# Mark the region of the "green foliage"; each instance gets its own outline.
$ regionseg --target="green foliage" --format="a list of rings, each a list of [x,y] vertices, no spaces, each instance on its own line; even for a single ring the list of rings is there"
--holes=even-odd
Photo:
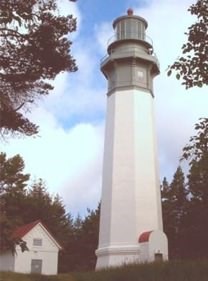
[[[54,79],[56,75],[63,71],[67,71],[72,72],[77,70],[75,62],[70,53],[71,42],[66,35],[76,30],[76,21],[71,15],[63,17],[59,15],[57,5],[57,0],[28,0],[26,1],[0,0],[0,37],[1,39],[0,52],[0,133],[4,136],[10,133],[24,134],[29,136],[38,133],[38,127],[30,121],[24,115],[24,111],[30,110],[30,105],[38,98],[49,93],[53,87],[48,81]]]
[[[190,138],[190,143],[185,146],[184,150],[183,159],[186,159],[188,161],[190,169],[187,177],[188,179],[188,185],[190,193],[190,202],[188,210],[188,215],[186,225],[186,234],[188,234],[186,242],[188,251],[188,257],[195,257],[199,258],[208,256],[208,246],[207,242],[208,232],[208,226],[207,222],[208,212],[208,118],[203,118],[205,119],[200,119],[199,123],[195,124],[196,135]]]
[[[189,144],[184,147],[183,152],[183,158],[189,162],[190,171],[189,169],[188,182],[189,187],[192,197],[192,201],[198,201],[208,206],[208,118],[201,118],[199,122],[195,125],[195,129],[197,133],[196,135],[190,138]]]
[[[187,198],[188,192],[185,187],[185,179],[184,174],[180,166],[179,166],[174,174],[173,179],[170,186],[165,178],[163,181],[162,186],[162,208],[163,214],[164,230],[168,237],[169,241],[169,257],[174,259],[182,257],[182,253],[183,235],[183,227],[184,219],[186,215],[188,200]]]
[[[189,37],[187,41],[182,47],[182,55],[173,65],[169,67],[168,76],[170,76],[173,70],[177,72],[176,77],[178,79],[182,78],[182,83],[187,89],[196,86],[201,87],[204,85],[208,85],[208,0],[198,0],[195,4],[191,5],[188,11],[193,15],[197,16],[197,22],[193,24],[188,28],[188,32],[185,34]]]
[[[190,143],[184,147],[183,152],[182,161],[183,159],[187,160],[191,160],[188,164],[192,165],[192,160],[196,161],[200,160],[203,157],[201,156],[207,155],[208,151],[208,118],[200,118],[199,121],[200,119],[199,123],[195,124],[195,129],[197,133],[196,135],[190,138]]]
[[[22,203],[24,202],[26,194],[25,188],[27,184],[29,178],[29,174],[23,174],[24,166],[24,162],[20,156],[18,155],[7,159],[5,153],[0,153],[0,228],[1,232],[0,239],[0,250],[3,251],[8,249],[11,249],[14,253],[15,245],[19,243],[23,250],[25,250],[25,243],[20,239],[15,239],[11,236],[15,228],[23,223],[23,218],[17,214],[21,214]]]
[[[20,239],[15,238],[11,235],[17,227],[40,219],[60,243],[64,247],[68,242],[72,229],[72,218],[66,212],[63,204],[61,198],[57,195],[54,197],[48,193],[44,183],[41,179],[36,182],[33,182],[32,186],[28,189],[27,182],[29,178],[29,174],[23,174],[24,164],[22,158],[18,155],[8,159],[6,159],[6,154],[2,153],[0,155],[0,192],[1,190],[0,199],[1,199],[0,204],[1,208],[0,217],[1,239],[1,250],[10,250],[14,251],[16,244],[20,244],[22,250],[26,250],[26,244]]]
[[[66,213],[65,208],[60,197],[57,195],[54,197],[50,195],[43,181],[40,178],[37,182],[36,180],[27,191],[26,199],[23,203],[22,208],[20,215],[25,223],[30,223],[31,221],[40,220],[46,225],[49,230],[59,242],[62,246],[64,248],[71,234],[72,230],[72,219],[70,214]]]
[[[208,233],[208,226],[207,222],[208,212],[208,118],[201,118],[199,122],[195,125],[196,135],[190,138],[190,142],[184,147],[183,151],[182,160],[187,160],[189,167],[189,171],[187,177],[187,185],[186,189],[188,193],[188,198],[183,211],[181,214],[182,223],[180,232],[181,240],[179,257],[190,258],[197,258],[208,257],[208,245],[207,241]],[[183,78],[182,84],[186,86],[186,89],[196,86],[201,87],[204,85],[208,85],[208,0],[199,0],[189,8],[190,14],[197,16],[197,22],[189,27],[187,43],[182,46],[183,54],[171,67],[170,65],[167,75],[170,76],[175,70],[177,79]],[[163,203],[163,212],[165,223],[165,228],[169,233],[169,228],[174,222],[171,211],[171,200]],[[169,236],[170,250],[171,254],[174,249],[172,243],[174,240],[170,232]]]
[[[24,167],[25,167],[23,159],[18,155],[8,159],[6,159],[6,154],[4,153],[0,153],[0,192],[3,193],[4,191],[8,191],[12,190],[16,193],[18,193],[23,192],[23,191],[27,184],[26,183],[29,179],[29,174],[23,174]]]
[[[162,184],[162,202],[164,227],[169,239],[169,246],[170,258],[208,258],[208,245],[207,241],[208,233],[208,226],[207,222],[208,212],[208,118],[203,118],[195,125],[196,135],[191,137],[189,143],[184,147],[182,159],[189,162],[189,171],[187,175],[187,180],[186,183],[181,168],[178,168],[170,185],[169,185],[165,179]]]
[[[99,227],[100,205],[99,205],[97,209],[95,211],[91,210],[88,209],[88,213],[84,220],[83,220],[81,228],[77,229],[77,235],[78,239],[77,248],[77,256],[78,260],[77,264],[79,264],[79,268],[75,269],[82,270],[92,270],[94,269],[96,264],[96,260],[95,251],[98,245]]]
[[[57,195],[52,197],[48,192],[44,182],[40,179],[28,186],[27,182],[30,176],[23,173],[24,167],[24,160],[18,155],[7,159],[6,154],[0,153],[0,205],[1,209],[0,216],[1,242],[1,250],[10,250],[14,251],[17,244],[21,246],[23,251],[27,249],[26,243],[20,239],[15,238],[11,235],[17,227],[40,219],[59,242],[63,248],[60,254],[59,261],[59,272],[68,272],[71,270],[90,270],[94,269],[96,260],[95,252],[98,243],[99,217],[100,206],[94,211],[89,209],[86,218],[79,217],[74,221],[69,213],[67,213],[63,204],[62,199]]]
[[[73,236],[69,240],[64,252],[62,253],[60,265],[60,272],[79,271],[94,270],[96,262],[95,250],[97,249],[98,241],[99,228],[99,224],[100,204],[99,204],[96,210],[89,210],[87,215],[83,220],[79,215],[73,224]]]

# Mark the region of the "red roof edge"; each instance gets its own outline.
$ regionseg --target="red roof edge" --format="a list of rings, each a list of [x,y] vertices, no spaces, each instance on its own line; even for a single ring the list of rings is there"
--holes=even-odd
[[[148,232],[143,232],[139,237],[138,242],[141,243],[148,242],[149,240],[150,234],[154,231],[146,231]]]
[[[13,233],[12,237],[15,238],[22,238],[36,225],[41,222],[40,220],[36,220],[36,221],[30,223],[19,227],[15,229],[15,231]]]
[[[48,229],[46,225],[41,222],[41,220],[37,220],[35,221],[30,223],[19,227],[13,232],[12,237],[17,239],[21,239],[31,230],[39,223],[43,226],[46,230],[56,242],[60,247],[62,250],[63,248],[62,246],[53,235]]]

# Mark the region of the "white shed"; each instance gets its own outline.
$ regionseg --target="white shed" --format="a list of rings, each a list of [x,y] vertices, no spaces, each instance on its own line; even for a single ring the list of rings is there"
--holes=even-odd
[[[43,224],[40,220],[38,220],[28,224],[20,227],[16,229],[14,233],[14,237],[20,238],[26,242],[28,247],[29,251],[22,252],[20,246],[16,246],[16,252],[14,255],[9,251],[0,254],[0,271],[10,271],[22,273],[37,273],[49,275],[53,275],[57,274],[58,262],[58,253],[60,249],[61,251],[61,246]]]

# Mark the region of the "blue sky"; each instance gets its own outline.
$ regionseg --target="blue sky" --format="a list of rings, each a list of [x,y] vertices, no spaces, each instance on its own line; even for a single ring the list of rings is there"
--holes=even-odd
[[[194,18],[188,14],[187,9],[194,1],[190,0],[153,0],[149,1],[129,0],[106,1],[86,0],[79,0],[75,3],[67,0],[60,0],[60,13],[65,14],[71,13],[77,17],[78,21],[77,31],[69,36],[73,40],[72,53],[77,62],[79,69],[76,73],[66,73],[59,75],[53,83],[55,87],[53,93],[44,99],[37,102],[31,112],[30,116],[40,127],[40,133],[36,138],[11,139],[2,145],[2,150],[10,156],[20,153],[25,161],[25,172],[30,173],[32,179],[41,177],[46,183],[49,191],[53,194],[58,193],[62,197],[67,209],[74,215],[85,214],[87,207],[95,208],[100,200],[105,117],[106,109],[106,91],[107,83],[100,70],[100,61],[106,54],[107,40],[113,35],[112,23],[116,17],[126,14],[127,8],[132,7],[135,14],[144,17],[148,22],[147,34],[153,39],[155,51],[160,62],[161,74],[154,80],[155,106],[155,116],[158,146],[158,151],[161,179],[166,175],[170,180],[177,167],[183,146],[188,142],[189,138],[194,132],[194,125],[200,117],[207,117],[208,111],[208,97],[207,88],[197,89],[186,91],[174,77],[168,78],[166,74],[167,66],[172,63],[180,54],[180,49],[186,38],[184,33],[189,25],[193,22]]]
[[[104,1],[88,0],[78,0],[78,6],[82,14],[87,16],[84,17],[82,30],[86,35],[94,26],[95,22],[98,24],[107,21],[111,21],[120,15],[121,15],[130,7],[136,6],[134,5],[136,4],[138,8],[139,7],[145,6],[148,2],[150,3],[151,1],[147,1],[139,0],[141,1],[127,0],[119,0],[115,1],[109,0]]]

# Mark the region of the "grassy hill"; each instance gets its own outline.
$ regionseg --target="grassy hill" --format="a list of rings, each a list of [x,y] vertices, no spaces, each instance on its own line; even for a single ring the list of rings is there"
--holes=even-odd
[[[89,272],[64,274],[60,274],[56,276],[48,276],[29,274],[24,274],[6,273],[0,272],[0,281],[208,281],[208,260],[203,261],[191,261],[181,262],[179,261],[163,263],[158,263],[139,265],[125,266],[121,268],[100,271],[94,272]]]

